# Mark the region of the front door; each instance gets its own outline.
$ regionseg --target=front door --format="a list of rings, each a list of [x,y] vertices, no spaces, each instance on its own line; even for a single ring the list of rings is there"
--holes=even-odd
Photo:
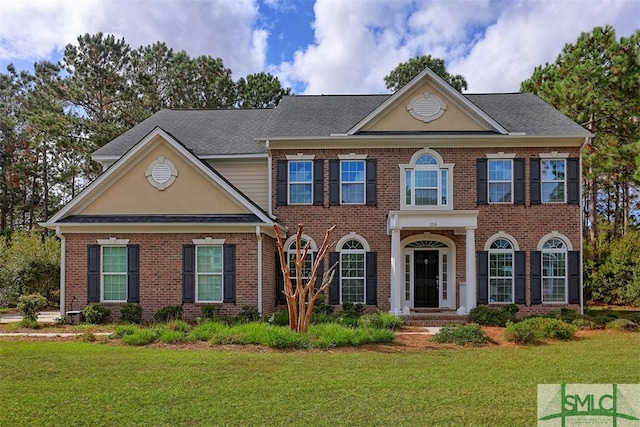
[[[414,253],[414,307],[439,307],[439,285],[438,281],[439,275],[439,251],[435,250],[416,250]]]

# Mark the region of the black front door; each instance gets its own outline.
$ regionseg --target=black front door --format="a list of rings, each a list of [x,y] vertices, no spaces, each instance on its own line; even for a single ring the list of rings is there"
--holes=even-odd
[[[439,307],[439,289],[438,285],[439,267],[439,251],[434,250],[416,251],[414,253],[414,307]]]

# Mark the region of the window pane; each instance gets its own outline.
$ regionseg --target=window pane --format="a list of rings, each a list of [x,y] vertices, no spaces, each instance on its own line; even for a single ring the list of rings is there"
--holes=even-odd
[[[364,279],[349,279],[342,281],[342,302],[360,303],[364,303]]]
[[[512,253],[491,253],[490,258],[490,273],[489,273],[491,277],[512,277]]]
[[[411,206],[412,202],[412,181],[411,177],[412,177],[411,171],[406,171],[406,204]]]
[[[512,181],[512,160],[489,160],[488,164],[489,170],[489,181]]]
[[[565,202],[564,187],[564,182],[557,183],[555,182],[549,182],[547,183],[543,182],[541,187],[542,193],[542,202]]]
[[[364,182],[365,165],[364,161],[341,161],[341,178],[342,182]]]
[[[342,186],[341,203],[350,204],[348,203],[355,204],[360,203],[364,203],[364,184],[359,183],[357,184],[344,184],[343,182]]]
[[[222,301],[222,275],[198,274],[198,301]]]
[[[302,204],[304,203],[309,204],[312,200],[312,184],[290,184],[290,203],[298,203]]]
[[[363,245],[359,240],[352,239],[347,241],[342,245],[342,249],[345,250],[364,250],[364,246]]]
[[[358,253],[341,253],[341,280],[342,302],[364,303],[364,279],[365,273],[364,256],[364,252]]]
[[[511,182],[507,183],[489,183],[489,202],[494,203],[508,203],[512,201],[511,190]]]
[[[127,278],[126,274],[121,274],[113,275],[109,274],[103,276],[103,281],[104,291],[103,297],[105,301],[125,301],[127,298]]]
[[[512,279],[490,279],[490,303],[510,303],[513,301],[512,296]]]
[[[445,205],[447,204],[447,187],[448,185],[447,181],[448,177],[447,170],[441,170],[441,188],[442,200],[442,204]]]
[[[541,177],[542,181],[564,181],[565,177],[565,160],[541,160]]]
[[[293,161],[289,163],[289,182],[312,182],[312,162],[308,161],[300,162]]]
[[[415,204],[418,205],[437,205],[437,189],[430,190],[426,190],[416,189]]]
[[[102,247],[103,254],[102,267],[104,273],[126,273],[127,269],[127,260],[126,262],[127,254],[126,247]]]
[[[415,171],[415,188],[437,188],[438,184],[438,176],[437,171]]]
[[[222,273],[222,246],[197,246],[197,273]]]
[[[438,163],[434,156],[429,155],[422,155],[417,159],[415,164],[418,165],[437,165]]]
[[[543,301],[548,302],[565,302],[565,282],[564,278],[548,278],[543,280]]]
[[[543,253],[543,276],[547,277],[550,276],[561,277],[564,279],[566,273],[565,268],[565,258],[566,254],[564,252],[548,253]]]

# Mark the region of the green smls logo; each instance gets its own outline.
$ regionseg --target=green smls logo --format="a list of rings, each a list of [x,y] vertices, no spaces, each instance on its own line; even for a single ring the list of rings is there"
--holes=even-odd
[[[640,419],[637,414],[640,410],[640,385],[596,384],[544,384],[538,386],[538,426],[550,426],[609,425],[616,427],[629,426],[640,426]]]

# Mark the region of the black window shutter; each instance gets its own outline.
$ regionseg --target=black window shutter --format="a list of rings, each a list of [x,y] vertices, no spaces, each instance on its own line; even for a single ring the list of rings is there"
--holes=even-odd
[[[522,158],[515,158],[513,162],[514,170],[514,205],[525,205],[525,160]]]
[[[580,260],[580,251],[568,251],[568,303],[573,304],[578,304],[581,302],[580,297],[580,281],[581,277]]]
[[[183,272],[182,276],[183,294],[182,303],[195,303],[195,245],[183,245]]]
[[[567,158],[567,203],[571,205],[579,205],[580,199],[580,183],[579,162],[579,158]]]
[[[523,251],[516,251],[514,254],[514,268],[515,272],[514,277],[515,298],[514,302],[517,304],[526,304],[526,253]]]
[[[318,206],[324,206],[324,160],[314,160],[313,165],[313,205]]]
[[[488,202],[488,172],[487,168],[488,166],[487,159],[477,159],[477,205],[486,205]]]
[[[477,260],[478,264],[477,273],[478,271],[477,277],[478,281],[477,286],[477,304],[488,304],[488,251],[477,252]]]
[[[275,257],[276,269],[276,305],[282,304],[286,304],[286,298],[284,294],[284,276],[281,267],[280,256],[278,251],[276,251]]]
[[[336,263],[333,279],[329,288],[329,303],[336,305],[340,303],[340,265],[339,261],[340,253],[336,252],[329,252],[329,263],[331,267]]]
[[[541,268],[541,251],[532,251],[530,254],[531,263],[530,261],[531,274],[531,278],[530,282],[531,286],[530,293],[531,291],[531,304],[542,304],[542,291]]]
[[[314,287],[316,291],[319,289],[322,284],[322,281],[324,273],[324,258],[318,267],[318,268],[316,272],[316,280],[315,285]]]
[[[132,303],[139,303],[139,245],[127,245],[127,302]]]
[[[223,249],[223,303],[236,303],[236,285],[235,281],[236,277],[236,261],[235,256],[236,244],[224,244]]]
[[[285,160],[277,160],[276,181],[276,206],[284,206],[288,204],[288,162]]]
[[[95,303],[100,302],[100,273],[99,269],[100,247],[99,245],[87,245],[88,263],[88,285],[87,292],[88,297],[87,299],[88,303]]]
[[[365,257],[365,265],[366,269],[365,280],[366,280],[365,285],[366,305],[377,305],[377,252],[366,252]]]
[[[336,206],[340,204],[340,160],[329,160],[329,206]]]
[[[366,205],[371,206],[377,206],[377,163],[376,159],[366,159]]]
[[[530,158],[530,205],[537,205],[541,204],[541,163],[539,158]]]

